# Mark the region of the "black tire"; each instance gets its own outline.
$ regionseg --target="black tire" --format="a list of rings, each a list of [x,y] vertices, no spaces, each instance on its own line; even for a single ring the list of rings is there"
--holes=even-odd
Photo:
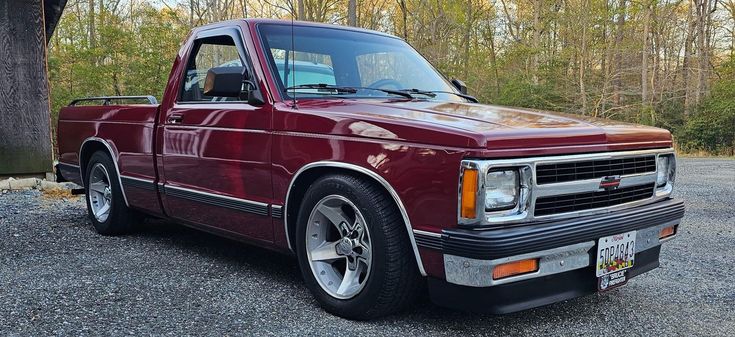
[[[335,315],[354,320],[366,320],[394,313],[406,308],[413,303],[423,288],[424,281],[419,273],[413,251],[406,233],[406,228],[399,210],[390,196],[379,186],[365,179],[353,175],[340,174],[322,177],[312,184],[305,195],[299,211],[296,232],[296,248],[300,269],[306,285],[321,306],[327,311]],[[364,286],[357,295],[348,299],[339,299],[328,294],[319,284],[311,270],[306,251],[306,224],[313,209],[321,199],[330,195],[338,195],[349,199],[362,213],[371,237],[372,251],[372,267]]]
[[[110,156],[106,152],[100,151],[96,151],[90,158],[85,170],[85,198],[87,206],[89,218],[97,232],[102,235],[119,235],[131,232],[137,222],[141,221],[142,217],[136,212],[128,208],[124,199],[117,172]],[[99,221],[94,215],[91,203],[90,186],[90,181],[92,170],[97,164],[102,164],[108,175],[112,198],[109,214],[105,221]]]

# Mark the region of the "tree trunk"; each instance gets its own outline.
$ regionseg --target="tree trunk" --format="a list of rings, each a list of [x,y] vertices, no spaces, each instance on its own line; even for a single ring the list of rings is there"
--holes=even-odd
[[[193,28],[194,26],[194,6],[195,0],[190,0],[189,9],[189,24],[190,28]]]
[[[350,26],[357,27],[357,1],[355,0],[348,0],[348,25]]]
[[[705,23],[705,17],[707,9],[708,0],[696,0],[696,19],[697,23],[696,27],[697,31],[696,42],[697,68],[697,82],[695,96],[695,104],[699,103],[706,86],[706,68]]]
[[[600,97],[593,111],[593,117],[599,117],[602,111],[603,116],[606,109],[606,97],[610,79],[608,65],[610,57],[610,46],[611,42],[609,41],[608,28],[609,20],[603,20],[602,25],[602,48],[603,48],[600,65],[600,72],[602,76],[602,84]],[[605,12],[610,13],[610,1],[605,1]]]
[[[89,42],[89,46],[92,50],[96,47],[95,16],[95,0],[88,0],[88,28]]]
[[[494,96],[496,99],[499,95],[499,74],[497,64],[496,56],[495,37],[495,33],[491,28],[489,40],[490,44],[490,60],[494,75],[493,80],[493,90]]]
[[[399,5],[401,9],[402,22],[403,28],[403,36],[404,40],[408,41],[408,37],[407,18],[407,10],[405,0],[399,0]]]
[[[532,76],[532,80],[535,85],[538,85],[539,81],[538,75],[539,63],[539,55],[541,52],[540,48],[541,32],[541,12],[542,0],[534,0],[533,7],[533,24],[532,53],[531,68]]]
[[[587,0],[581,0],[581,13],[580,17],[582,21],[581,42],[578,59],[578,75],[581,110],[582,114],[587,114],[587,93],[585,83],[586,60],[587,48],[587,24],[586,20],[587,4]]]
[[[507,5],[506,6],[505,0],[500,0],[502,5],[504,14],[506,18],[506,25],[508,29],[508,32],[513,40],[518,41],[520,40],[518,36],[518,35],[514,29],[514,21],[511,16]]]
[[[113,89],[116,96],[120,96],[123,94],[122,93],[116,70],[112,73]]]
[[[463,59],[462,63],[463,69],[463,74],[464,80],[468,80],[469,71],[471,36],[473,25],[473,5],[472,0],[467,0],[466,22],[464,31],[463,42]]]
[[[643,105],[648,105],[648,86],[649,82],[648,67],[648,63],[650,44],[649,46],[650,40],[649,36],[650,30],[652,5],[650,1],[646,7],[645,17],[644,19],[643,46],[641,64],[641,100]]]
[[[712,17],[715,12],[717,2],[712,0],[703,0],[702,13],[702,37],[700,38],[701,42],[698,42],[700,56],[699,59],[699,66],[700,72],[698,84],[699,97],[700,101],[709,93],[709,77],[711,73],[710,56],[712,49],[711,41],[712,31]]]
[[[661,52],[662,39],[661,41],[662,30],[658,15],[658,6],[654,6],[652,13],[652,21],[653,27],[651,35],[653,46],[652,50],[653,56],[653,64],[652,69],[653,73],[650,82],[651,91],[650,96],[650,104],[652,107],[658,94],[660,96],[659,102],[663,100],[662,94],[665,88],[664,83],[661,83],[660,78],[661,58],[662,50]],[[665,50],[664,52],[664,58],[665,56]]]
[[[699,103],[703,97],[707,94],[709,87],[708,83],[710,71],[710,42],[712,19],[712,15],[715,9],[714,7],[716,3],[711,0],[695,0],[696,6],[696,27],[697,31],[696,42],[696,52],[698,63],[698,73],[695,97],[695,103]]]
[[[615,106],[620,106],[621,102],[622,72],[622,53],[621,51],[624,34],[625,19],[626,13],[627,0],[619,0],[617,11],[618,16],[616,21],[615,52],[614,61],[612,66],[613,76],[612,86],[613,94],[613,102]]]
[[[105,13],[106,9],[104,0],[99,0],[98,13],[99,11],[99,19],[97,23],[99,27],[105,27],[106,17],[105,18]]]
[[[690,82],[692,71],[692,60],[693,50],[692,52],[695,36],[696,22],[693,14],[694,12],[695,0],[690,0],[690,7],[689,5],[687,35],[684,48],[684,57],[682,69],[682,76],[685,93],[684,102],[684,112],[685,116],[689,115],[691,108],[694,104],[695,99],[691,89],[692,89]]]
[[[721,2],[725,8],[729,15],[730,23],[735,22],[735,0],[730,0],[726,2],[724,1]],[[730,56],[731,58],[735,57],[735,27],[731,27],[729,30],[731,42],[730,40]]]

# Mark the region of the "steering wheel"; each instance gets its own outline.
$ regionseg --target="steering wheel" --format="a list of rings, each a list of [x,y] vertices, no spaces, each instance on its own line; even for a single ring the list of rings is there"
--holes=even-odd
[[[396,89],[401,89],[403,85],[399,82],[393,79],[389,79],[385,78],[387,79],[381,79],[374,82],[367,86],[367,87],[374,88],[382,88],[386,86],[392,86]]]

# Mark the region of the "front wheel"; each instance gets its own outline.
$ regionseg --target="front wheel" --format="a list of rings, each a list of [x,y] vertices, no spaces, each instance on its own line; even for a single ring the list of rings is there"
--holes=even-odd
[[[412,303],[421,289],[421,280],[400,212],[388,194],[372,182],[350,175],[334,175],[319,179],[307,191],[298,215],[296,246],[301,271],[307,286],[322,307],[333,314],[351,319],[368,319],[393,313],[404,308]]]

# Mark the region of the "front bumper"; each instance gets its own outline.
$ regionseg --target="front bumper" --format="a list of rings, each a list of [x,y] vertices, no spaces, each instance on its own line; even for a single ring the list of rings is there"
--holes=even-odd
[[[457,310],[475,312],[497,314],[504,314],[529,309],[578,297],[596,292],[597,288],[594,266],[589,266],[584,268],[557,274],[489,287],[474,287],[457,285],[435,278],[428,278],[428,286],[432,301],[439,305]],[[628,270],[628,279],[659,267],[659,259],[660,245],[635,255],[635,266]]]
[[[661,242],[671,239],[659,240],[659,231],[665,227],[678,225],[684,213],[684,203],[679,200],[668,199],[656,203],[598,215],[537,223],[491,230],[450,229],[438,234],[415,232],[417,243],[423,247],[441,250],[444,260],[445,280],[429,279],[429,287],[433,300],[439,304],[459,309],[495,313],[506,313],[535,307],[595,292],[597,288],[594,266],[597,238],[636,230],[636,265],[628,271],[628,278],[633,277],[657,267]],[[539,271],[497,280],[492,280],[492,271],[495,265],[530,258],[539,258]]]

